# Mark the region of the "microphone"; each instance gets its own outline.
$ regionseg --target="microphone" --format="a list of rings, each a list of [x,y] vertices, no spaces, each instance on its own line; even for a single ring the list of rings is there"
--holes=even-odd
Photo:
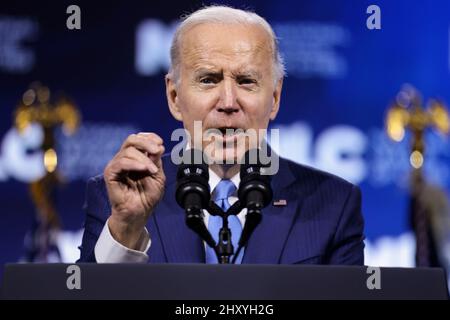
[[[273,197],[273,192],[270,183],[270,176],[260,174],[271,164],[263,165],[260,160],[260,149],[250,149],[245,153],[240,170],[240,176],[241,180],[239,185],[238,196],[241,205],[247,209],[246,221],[242,231],[241,237],[239,241],[239,248],[234,257],[233,262],[235,261],[240,251],[247,243],[252,233],[261,220],[262,219],[261,210],[271,202]]]
[[[203,216],[203,209],[208,207],[210,200],[209,174],[207,165],[204,159],[204,155],[202,151],[195,149],[189,149],[184,152],[182,162],[179,166],[177,173],[176,195],[176,202],[186,211],[186,224],[194,231],[211,247],[215,248],[215,242],[204,223]]]
[[[273,195],[270,183],[270,176],[261,174],[264,172],[265,168],[270,166],[270,163],[265,165],[262,164],[259,156],[260,150],[258,149],[250,149],[245,153],[240,170],[240,179],[241,179],[239,187],[238,196],[241,203],[249,210],[260,210],[265,207],[271,202]]]

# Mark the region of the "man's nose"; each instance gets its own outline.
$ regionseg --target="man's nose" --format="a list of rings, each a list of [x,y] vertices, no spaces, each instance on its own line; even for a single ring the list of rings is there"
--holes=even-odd
[[[230,113],[238,112],[240,108],[238,103],[236,86],[233,80],[229,79],[225,79],[222,83],[220,94],[220,99],[217,105],[217,111],[221,112]]]

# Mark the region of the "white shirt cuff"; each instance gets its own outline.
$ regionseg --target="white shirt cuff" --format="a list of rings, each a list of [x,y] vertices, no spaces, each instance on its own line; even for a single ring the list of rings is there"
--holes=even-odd
[[[124,246],[114,239],[110,232],[108,225],[108,221],[107,220],[98,239],[94,250],[96,261],[99,263],[144,263],[148,262],[148,258],[147,252],[149,249],[151,244],[151,240],[148,232],[146,228],[144,228],[144,232],[139,240],[138,245],[139,250],[134,250]]]

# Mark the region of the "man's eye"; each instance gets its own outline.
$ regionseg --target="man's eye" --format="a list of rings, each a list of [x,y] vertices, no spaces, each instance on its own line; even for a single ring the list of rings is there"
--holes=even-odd
[[[255,84],[256,82],[256,80],[249,78],[242,78],[244,79],[239,79],[238,82],[240,85],[248,85]]]
[[[201,78],[200,81],[200,83],[205,84],[215,84],[216,82],[217,81],[213,78],[209,77],[204,77],[206,78]]]

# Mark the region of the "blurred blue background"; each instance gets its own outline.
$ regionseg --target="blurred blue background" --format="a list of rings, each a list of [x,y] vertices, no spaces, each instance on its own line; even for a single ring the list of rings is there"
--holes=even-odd
[[[408,205],[409,142],[393,143],[384,132],[384,119],[387,109],[404,83],[411,83],[422,93],[424,100],[434,97],[450,102],[450,2],[446,0],[355,1],[351,0],[267,1],[214,1],[242,8],[249,8],[266,18],[278,35],[287,70],[279,116],[271,127],[280,129],[280,153],[296,161],[326,170],[348,179],[362,188],[367,241],[366,264],[412,266],[414,262],[414,240],[409,228]],[[75,101],[83,117],[81,126],[75,135],[67,137],[60,131],[56,132],[60,171],[66,182],[55,194],[55,204],[64,226],[57,239],[63,261],[77,260],[84,216],[82,211],[86,178],[100,173],[128,134],[138,131],[154,131],[162,136],[168,148],[175,143],[170,141],[171,132],[180,125],[169,114],[165,98],[164,77],[169,61],[169,47],[174,28],[180,15],[192,11],[209,2],[193,1],[118,1],[103,2],[83,1],[19,1],[0,3],[0,264],[19,261],[24,257],[24,236],[31,229],[35,209],[28,192],[28,183],[41,175],[43,164],[39,154],[40,130],[36,128],[21,136],[13,127],[13,112],[30,83],[37,80],[48,86],[53,94],[61,92]],[[450,150],[447,138],[431,132],[426,137],[427,145],[425,172],[429,181],[447,191],[450,185]],[[66,26],[66,7],[75,3],[81,8],[81,30],[68,30]],[[373,3],[381,8],[381,30],[368,30],[366,8]]]

